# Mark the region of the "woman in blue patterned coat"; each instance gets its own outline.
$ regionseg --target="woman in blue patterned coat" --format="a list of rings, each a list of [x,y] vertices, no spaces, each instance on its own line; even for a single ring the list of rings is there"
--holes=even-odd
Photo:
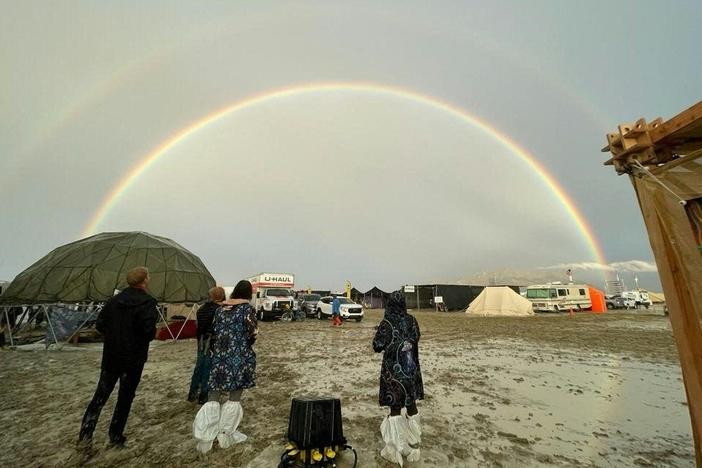
[[[193,427],[195,437],[198,441],[197,449],[204,453],[209,451],[216,437],[221,448],[227,448],[231,445],[246,440],[246,436],[237,430],[243,416],[243,409],[240,402],[243,390],[255,387],[256,355],[253,347],[257,334],[257,323],[255,311],[249,303],[252,297],[252,287],[249,281],[240,281],[235,287],[230,299],[224,302],[215,314],[213,325],[213,334],[210,353],[211,361],[208,401],[198,412]],[[228,394],[228,400],[220,406],[220,400],[224,394]]]
[[[421,426],[416,401],[424,398],[423,382],[419,362],[418,347],[420,332],[416,319],[407,312],[404,294],[401,290],[390,295],[383,319],[378,326],[373,342],[374,352],[384,352],[380,375],[379,405],[390,407],[391,412],[381,425],[381,433],[386,444],[380,453],[383,457],[392,462],[402,465],[404,455],[410,461],[419,461],[419,444],[421,437]],[[407,410],[403,416],[402,409]]]

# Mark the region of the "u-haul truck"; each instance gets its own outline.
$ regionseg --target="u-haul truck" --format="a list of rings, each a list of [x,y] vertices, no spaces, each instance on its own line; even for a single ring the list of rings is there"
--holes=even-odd
[[[253,297],[251,303],[254,307],[257,313],[259,320],[279,319],[282,314],[287,310],[292,310],[296,308],[297,304],[293,297],[294,275],[286,273],[261,273],[246,279],[252,284],[253,290]]]
[[[587,309],[593,307],[589,293],[589,286],[584,284],[576,284],[548,283],[550,284],[528,286],[526,292],[526,298],[531,301],[534,311],[553,312]]]

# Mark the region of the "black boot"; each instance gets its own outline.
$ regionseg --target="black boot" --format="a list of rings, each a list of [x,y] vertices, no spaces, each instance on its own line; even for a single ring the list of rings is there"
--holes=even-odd
[[[109,437],[110,441],[110,445],[115,448],[122,448],[125,446],[127,438],[123,435],[110,435]]]

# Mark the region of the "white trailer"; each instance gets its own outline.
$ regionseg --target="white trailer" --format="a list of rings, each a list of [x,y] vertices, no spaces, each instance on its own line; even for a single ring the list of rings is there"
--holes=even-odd
[[[549,283],[547,284],[528,286],[526,292],[526,298],[532,302],[533,311],[550,312],[590,309],[592,304],[589,292],[589,286],[584,284],[575,284]]]
[[[287,310],[293,310],[297,308],[297,303],[294,299],[293,289],[294,285],[294,275],[287,273],[261,273],[246,279],[252,284],[253,290],[253,297],[251,303],[258,315],[258,320],[277,319]]]
[[[649,308],[653,304],[647,291],[642,289],[627,291],[622,291],[621,296],[625,299],[634,301],[636,306],[638,307],[643,305],[645,308]]]

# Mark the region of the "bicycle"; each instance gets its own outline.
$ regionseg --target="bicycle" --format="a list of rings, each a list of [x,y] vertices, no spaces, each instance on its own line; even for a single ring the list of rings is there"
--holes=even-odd
[[[293,313],[290,309],[286,309],[285,312],[283,312],[280,318],[280,320],[285,322],[289,322],[293,320]]]
[[[286,309],[286,311],[281,315],[280,320],[285,322],[296,321],[304,321],[306,317],[305,312],[300,310],[296,311],[294,310]]]

